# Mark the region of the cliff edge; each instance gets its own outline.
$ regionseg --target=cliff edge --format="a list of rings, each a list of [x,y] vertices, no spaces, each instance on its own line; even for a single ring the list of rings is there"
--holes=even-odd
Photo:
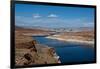
[[[49,64],[60,63],[60,61],[58,57],[57,59],[57,55],[54,49],[54,48],[49,47],[45,45],[40,44],[39,45],[37,41],[32,39],[33,38],[22,34],[17,31],[15,33],[15,65],[17,66],[32,65],[45,64]]]

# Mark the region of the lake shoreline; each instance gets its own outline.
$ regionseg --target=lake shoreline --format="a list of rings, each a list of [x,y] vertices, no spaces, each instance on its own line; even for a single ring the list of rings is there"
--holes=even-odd
[[[43,47],[45,45],[51,47],[53,47],[55,50],[56,54],[55,55],[57,54],[58,55],[54,57],[57,58],[61,61],[59,62],[62,63],[68,62],[66,63],[71,62],[77,62],[74,60],[81,61],[79,62],[85,61],[82,59],[90,60],[90,61],[94,59],[92,59],[93,57],[94,52],[93,54],[94,48],[94,46],[88,44],[82,43],[84,44],[79,43],[67,42],[59,40],[47,38],[46,36],[44,37],[38,37],[38,36],[33,39],[36,39],[40,44],[44,44]],[[79,57],[81,56],[85,55],[84,56],[86,57]],[[91,56],[92,57],[89,56],[90,54]]]
[[[47,36],[49,37],[44,37],[46,38],[59,40],[69,42],[82,43],[90,44],[94,44],[94,41],[88,41],[75,39],[68,39],[59,37],[51,36]]]

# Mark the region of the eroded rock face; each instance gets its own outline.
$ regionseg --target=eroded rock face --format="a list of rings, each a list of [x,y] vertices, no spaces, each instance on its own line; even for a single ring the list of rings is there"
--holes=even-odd
[[[55,52],[54,48],[50,48],[50,47],[39,44],[34,40],[27,36],[22,35],[18,36],[17,34],[16,39],[15,45],[16,43],[15,47],[16,45],[15,52],[15,62],[16,66],[22,66],[26,65],[24,66],[29,65],[42,64],[46,64],[59,63],[57,58],[55,58],[56,54],[55,56]]]
[[[33,53],[26,53],[24,54],[22,55],[24,56],[17,56],[16,59],[16,65],[20,65],[18,66],[23,65],[30,65],[35,63],[35,57],[33,57],[36,56],[34,53],[34,56],[31,54]]]
[[[42,50],[41,50],[41,47],[40,50],[38,49],[36,52],[35,48],[32,49],[32,48],[31,49],[24,49],[24,50],[22,50],[19,53],[16,53],[16,60],[15,61],[16,61],[16,64],[18,67],[19,65],[32,65],[32,64],[52,64],[52,63],[58,63],[58,61],[59,59],[54,58],[56,55],[54,55],[55,54],[55,52],[53,52],[54,50],[53,48],[42,48]],[[38,46],[37,47],[38,48]],[[38,50],[39,50],[39,51]],[[40,50],[41,50],[41,51]]]
[[[55,52],[54,48],[50,48],[49,50],[48,48],[48,54],[53,57]]]

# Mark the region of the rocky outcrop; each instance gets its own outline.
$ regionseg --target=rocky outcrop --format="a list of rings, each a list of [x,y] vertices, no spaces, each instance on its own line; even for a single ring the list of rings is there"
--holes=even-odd
[[[16,32],[15,39],[16,37],[15,42],[15,62],[16,66],[32,65],[43,64],[47,64],[60,63],[60,61],[54,49],[54,48],[49,47],[45,45],[39,44],[37,43],[39,42],[37,42],[31,38],[32,37],[27,36],[17,33]]]

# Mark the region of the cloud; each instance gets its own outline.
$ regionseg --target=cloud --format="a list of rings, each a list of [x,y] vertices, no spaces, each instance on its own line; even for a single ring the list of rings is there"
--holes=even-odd
[[[46,17],[54,18],[59,17],[55,14],[51,14]]]
[[[33,18],[40,18],[43,17],[38,14],[33,14]]]

